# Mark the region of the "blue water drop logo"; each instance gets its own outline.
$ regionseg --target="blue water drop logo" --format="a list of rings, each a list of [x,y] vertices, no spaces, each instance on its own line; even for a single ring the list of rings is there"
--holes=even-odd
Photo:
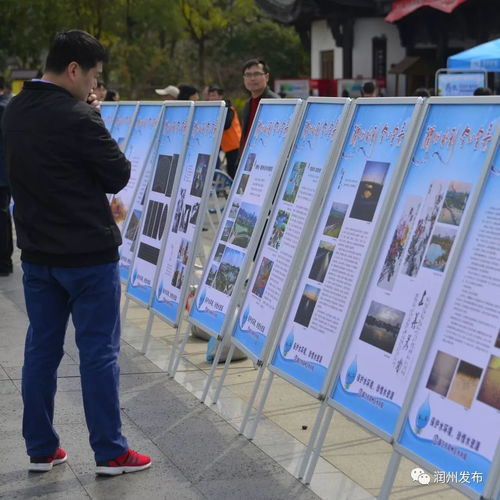
[[[284,346],[283,351],[284,356],[286,356],[291,349],[293,345],[294,341],[294,338],[293,329],[288,335],[285,342]]]
[[[346,389],[348,389],[355,379],[357,374],[357,357],[355,357],[348,369],[346,374],[345,381]]]
[[[157,290],[157,296],[158,300],[160,300],[163,290],[163,285],[161,281]]]
[[[429,400],[429,395],[426,400],[420,407],[417,414],[415,421],[415,426],[418,435],[426,427],[429,421],[431,413],[430,405]]]
[[[137,277],[137,269],[134,269],[132,276],[132,286],[135,286]]]
[[[247,321],[250,314],[250,309],[248,305],[247,307],[243,313],[240,322],[240,328],[243,329],[245,324]]]
[[[200,295],[198,302],[198,309],[202,309],[201,308],[204,302],[206,296],[206,292],[205,289],[203,289]]]

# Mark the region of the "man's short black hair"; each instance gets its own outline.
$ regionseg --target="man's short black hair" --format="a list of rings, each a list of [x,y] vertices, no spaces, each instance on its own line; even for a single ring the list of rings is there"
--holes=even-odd
[[[362,93],[365,94],[373,94],[375,90],[375,85],[373,82],[369,81],[370,82],[365,82],[362,88]]]
[[[224,93],[223,89],[219,87],[210,85],[208,88],[208,92],[216,92],[220,95],[222,96]]]
[[[58,74],[62,73],[71,62],[77,62],[85,72],[94,67],[100,62],[106,62],[106,53],[104,48],[99,41],[87,32],[79,30],[70,30],[70,31],[58,33],[55,37],[51,45],[46,61],[45,70]]]
[[[476,88],[473,94],[474,96],[478,96],[493,95],[493,93],[491,89],[487,87],[478,87],[480,88]]]
[[[254,58],[247,60],[243,66],[242,71],[242,73],[244,73],[246,69],[247,69],[253,66],[261,64],[263,68],[264,73],[268,74],[269,72],[270,74],[270,68],[263,59],[259,58]]]

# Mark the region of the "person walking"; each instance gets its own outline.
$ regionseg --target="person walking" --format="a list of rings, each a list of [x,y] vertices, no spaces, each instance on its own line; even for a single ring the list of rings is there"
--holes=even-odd
[[[113,220],[106,193],[117,193],[127,184],[130,174],[130,164],[108,132],[97,110],[98,101],[92,92],[105,59],[105,50],[94,37],[79,29],[56,34],[47,56],[45,72],[41,79],[25,82],[22,91],[7,105],[2,123],[7,171],[15,203],[14,216],[24,275],[23,280],[26,307],[29,320],[22,373],[23,435],[30,460],[29,470],[44,472],[66,461],[67,457],[53,424],[54,404],[57,382],[57,370],[64,353],[63,348],[68,319],[72,316],[79,355],[83,402],[90,443],[95,455],[97,474],[114,475],[146,469],[152,464],[150,458],[130,449],[121,429],[119,394],[120,300],[120,280],[118,272],[118,248],[121,243],[120,233]]]

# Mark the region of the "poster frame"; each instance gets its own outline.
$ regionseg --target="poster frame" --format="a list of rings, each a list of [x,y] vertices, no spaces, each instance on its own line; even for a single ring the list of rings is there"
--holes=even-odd
[[[282,177],[276,191],[277,197],[287,181],[285,175],[293,151],[299,138],[298,134],[305,118],[309,104],[320,103],[326,103],[343,105],[336,133],[329,151],[327,161],[318,181],[317,189],[309,209],[309,214],[304,222],[304,228],[297,244],[297,249],[291,263],[283,285],[283,289],[278,300],[260,356],[257,355],[244,344],[233,336],[234,324],[230,335],[231,343],[246,354],[254,363],[260,366],[265,365],[274,346],[274,341],[279,327],[281,313],[285,313],[289,297],[284,290],[293,290],[299,275],[294,270],[302,268],[303,260],[307,257],[306,253],[300,251],[309,233],[309,229],[313,224],[315,217],[323,204],[327,189],[336,169],[330,169],[331,165],[336,165],[341,152],[340,145],[344,141],[348,123],[352,109],[353,99],[338,97],[309,97],[303,104],[304,109],[299,122],[297,128],[283,172]],[[255,259],[255,263],[259,262],[265,247],[261,245]],[[255,277],[256,268],[254,267],[248,280],[248,284],[252,283]],[[270,221],[275,214],[276,203],[271,208]],[[241,304],[243,304],[248,292],[241,297]],[[236,317],[237,322],[242,311],[238,310]]]
[[[242,290],[252,262],[249,256],[254,256],[259,241],[256,236],[262,234],[268,214],[271,209],[275,194],[284,169],[285,164],[290,152],[291,145],[296,135],[297,128],[305,108],[303,100],[296,98],[287,99],[261,99],[256,116],[263,105],[275,106],[296,105],[290,119],[290,129],[286,140],[283,145],[282,150],[271,178],[271,184],[265,199],[262,204],[262,210],[254,228],[254,235],[250,240],[245,257],[229,301],[226,313],[219,332],[214,330],[188,315],[187,319],[190,324],[201,329],[212,337],[221,340],[227,337],[235,320],[235,311],[242,294]],[[206,263],[208,267],[211,258],[215,251],[219,240],[219,233],[222,234],[222,223],[227,212],[231,207],[233,189],[226,203],[225,209],[221,219],[221,224],[215,237]],[[252,138],[258,122],[254,120],[247,139]],[[245,157],[251,141],[247,140],[239,162]],[[194,297],[193,304],[197,302],[201,287],[199,287]],[[203,270],[202,280],[203,279],[205,270]],[[237,185],[235,181],[233,188]]]
[[[119,102],[104,101],[100,103],[100,109],[107,108],[113,108],[112,113],[111,124],[108,130],[111,133],[112,128],[117,114],[119,103]],[[101,118],[102,120],[102,116],[101,114]]]
[[[471,198],[470,208],[464,218],[464,224],[460,234],[456,241],[456,246],[452,257],[449,262],[449,268],[443,281],[441,289],[423,341],[420,353],[417,357],[417,361],[400,413],[399,420],[403,414],[404,405],[414,381],[420,357],[428,345],[429,332],[433,331],[440,310],[442,306],[454,271],[456,267],[456,263],[466,237],[472,215],[475,211],[479,195],[479,186],[483,186],[488,169],[484,166],[479,178],[475,193]],[[330,384],[325,396],[327,404],[342,414],[389,443],[394,442],[395,433],[390,434],[380,429],[343,405],[332,399],[332,394],[339,378],[343,360],[351,339],[352,329],[357,317],[351,317],[349,323],[343,333],[343,342],[341,352],[338,353],[338,362],[331,376]],[[488,102],[492,104],[497,100],[490,97],[483,98],[479,97],[466,98],[462,97],[434,97],[427,98],[419,118],[419,124],[412,139],[411,145],[406,152],[408,161],[418,146],[419,133],[424,124],[432,105],[480,104],[482,102]],[[385,223],[380,229],[378,237],[378,245],[370,256],[372,271],[379,255],[382,243],[390,222],[390,214],[388,214]],[[366,294],[370,276],[368,276],[362,289],[358,291],[356,301],[358,309]],[[396,196],[405,180],[409,170],[407,160]],[[490,156],[488,152],[486,161]]]
[[[125,154],[126,149],[134,127],[141,105],[150,106],[160,106],[158,121],[154,133],[148,146],[144,161],[140,170],[137,183],[131,197],[132,202],[130,207],[129,207],[127,215],[123,222],[122,227],[118,226],[123,240],[123,233],[128,226],[133,212],[132,208],[133,208],[137,192],[140,187],[145,171],[150,159],[150,156],[157,144],[159,129],[159,125],[162,120],[164,111],[164,105],[162,101],[137,101],[137,104],[134,117],[131,123],[131,127],[129,131],[129,135],[125,144],[123,153]],[[122,276],[120,279],[124,284],[128,281],[129,275],[125,280]],[[111,201],[114,195],[111,195],[110,200]]]
[[[139,101],[119,101],[117,107],[117,108],[113,122],[113,126],[109,131],[111,136],[113,137],[112,133],[118,114],[119,108],[126,105],[135,106],[131,116],[130,125],[127,132],[125,139],[123,143],[123,148],[124,149],[120,148],[122,152],[124,152],[128,143],[129,138],[135,121],[138,110],[138,105]]]
[[[351,108],[351,112],[345,126],[345,135],[342,142],[339,146],[339,157],[333,171],[337,170],[338,162],[347,140],[350,129],[358,107],[364,105],[368,106],[397,104],[406,105],[413,104],[414,108],[409,123],[408,132],[401,147],[401,152],[394,167],[394,172],[387,190],[385,202],[382,206],[378,221],[373,230],[373,234],[370,244],[370,250],[365,257],[360,269],[358,278],[344,320],[342,327],[339,331],[337,345],[334,350],[321,389],[315,390],[303,382],[296,379],[272,364],[272,358],[278,346],[281,331],[284,327],[294,298],[290,296],[280,323],[277,327],[277,332],[268,364],[268,368],[271,372],[319,400],[323,400],[327,398],[332,376],[336,371],[341,359],[340,353],[343,351],[349,324],[352,320],[352,312],[357,310],[360,294],[367,284],[367,273],[373,264],[371,256],[381,244],[381,230],[386,222],[387,216],[391,208],[390,199],[398,191],[402,181],[403,174],[401,166],[405,165],[409,157],[409,150],[414,139],[415,132],[420,124],[423,99],[418,97],[403,97],[401,98],[357,98]],[[299,276],[302,276],[307,255],[305,255],[310,248],[315,233],[320,221],[319,216],[316,222],[302,242],[304,247]],[[326,200],[334,175],[333,173],[321,204],[322,208]]]
[[[464,228],[456,241],[457,245],[456,250],[450,260],[450,266],[451,272],[447,273],[427,330],[411,379],[392,437],[394,451],[400,455],[409,459],[429,470],[434,470],[436,466],[399,443],[400,438],[412,404],[423,369],[433,341],[437,334],[437,328],[442,309],[447,299],[447,293],[454,277],[454,272],[457,266],[475,214],[487,181],[491,163],[500,147],[500,119],[497,124],[493,139],[483,165],[476,189],[471,199],[471,207],[464,218]],[[454,103],[473,104],[500,104],[499,96],[478,96],[470,98],[433,98],[432,102],[441,103],[442,99],[458,101]],[[490,490],[493,494],[500,470],[500,443],[497,447],[492,463],[491,472],[485,485],[485,491]],[[452,483],[452,487],[472,498],[482,498],[483,495],[460,483]],[[500,487],[499,482],[496,487]]]
[[[180,295],[179,306],[176,315],[176,320],[174,321],[152,307],[152,302],[160,277],[161,264],[165,255],[165,250],[169,232],[165,233],[161,244],[159,257],[151,292],[147,306],[151,313],[159,318],[170,326],[177,328],[180,324],[186,300],[188,295],[198,248],[200,243],[200,238],[207,210],[207,205],[219,149],[223,131],[223,126],[227,111],[227,109],[224,101],[199,101],[194,103],[190,113],[189,126],[189,130],[185,137],[184,141],[182,156],[182,164],[179,157],[179,163],[184,168],[184,159],[193,123],[196,108],[205,107],[210,107],[219,108],[218,123],[219,125],[217,134],[214,138],[214,144],[207,169],[207,179],[203,188],[202,196],[200,200],[199,217],[195,226],[192,243],[192,249],[186,265],[186,277]],[[174,186],[176,195],[180,184],[180,176],[183,170],[181,167],[175,181],[177,184]],[[173,212],[170,209],[169,220],[166,225],[167,229],[170,228],[171,216]],[[175,196],[171,198],[175,201]],[[145,335],[149,335],[148,331]]]
[[[157,159],[161,138],[161,132],[164,118],[168,108],[179,107],[189,107],[187,119],[186,131],[182,143],[181,151],[179,157],[178,164],[183,165],[187,142],[191,128],[192,119],[194,112],[194,101],[164,101],[162,109],[162,114],[158,124],[155,140],[154,152],[156,163],[153,163],[153,169],[151,173],[150,181],[146,189],[146,195],[143,207],[147,207],[151,192],[151,181],[154,177],[157,165]],[[126,284],[125,296],[134,302],[147,308],[149,308],[152,298],[151,293],[147,303],[129,292],[130,278],[130,273],[129,273]],[[160,243],[158,261],[153,278],[152,292],[154,290],[156,277],[158,273],[158,264],[161,260],[164,243],[165,233]],[[177,191],[180,182],[181,168],[176,173],[172,190],[172,198],[177,195]],[[145,219],[142,215],[136,237],[139,237],[142,232]],[[130,268],[133,269],[139,246],[137,245],[133,254]],[[172,214],[172,211],[169,206],[165,228],[169,227]]]

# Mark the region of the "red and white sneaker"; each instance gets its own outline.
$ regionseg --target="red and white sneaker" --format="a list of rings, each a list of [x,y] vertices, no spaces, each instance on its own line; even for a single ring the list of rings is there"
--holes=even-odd
[[[67,455],[64,449],[59,447],[52,455],[45,457],[30,457],[29,471],[40,472],[47,472],[51,470],[54,466],[63,463],[67,461]]]
[[[149,456],[141,454],[131,449],[129,449],[126,453],[114,459],[108,461],[96,463],[96,473],[99,475],[110,475],[112,476],[124,473],[130,473],[140,471],[149,468],[151,465],[151,460]]]

